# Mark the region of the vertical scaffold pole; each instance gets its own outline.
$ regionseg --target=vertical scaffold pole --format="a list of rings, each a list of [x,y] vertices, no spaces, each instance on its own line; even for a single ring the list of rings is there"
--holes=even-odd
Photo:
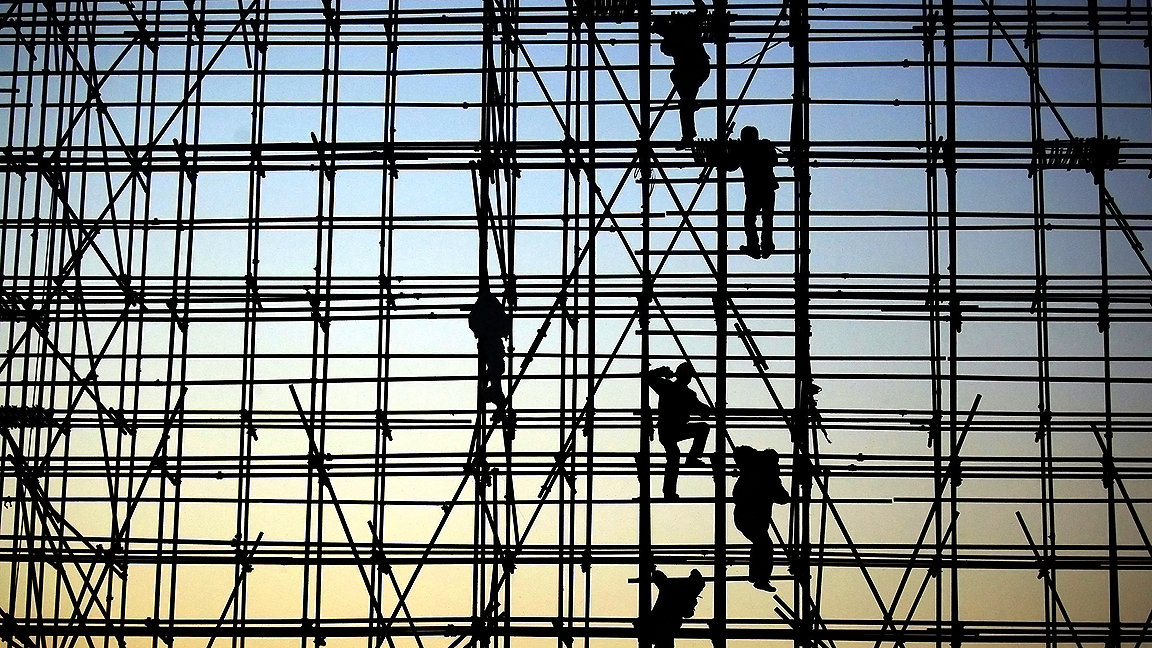
[[[642,233],[641,249],[647,251],[641,255],[642,271],[639,299],[640,353],[640,375],[644,377],[651,368],[650,326],[650,296],[653,289],[649,250],[651,249],[651,223],[650,184],[652,171],[651,132],[651,32],[650,28],[652,13],[650,0],[640,0],[637,10],[639,87],[641,129],[638,156],[638,168],[640,173]],[[651,469],[650,458],[652,425],[650,392],[642,378],[638,383],[640,392],[640,410],[639,451],[637,462],[640,498],[638,528],[639,537],[638,618],[645,618],[652,606],[651,595],[651,575],[655,566],[651,542]],[[645,648],[649,646],[647,624],[641,624],[638,633],[638,647]]]
[[[561,451],[557,456],[558,470],[576,470],[577,438],[573,436],[572,461],[562,454],[571,421],[570,416],[576,409],[576,392],[579,382],[577,377],[579,333],[578,315],[569,315],[567,300],[562,309],[568,325],[559,326],[560,346],[558,392],[558,413],[556,431],[556,441]],[[557,585],[556,626],[558,633],[571,626],[574,613],[574,565],[564,560],[566,554],[570,557],[575,547],[575,520],[577,507],[576,488],[569,489],[562,478],[557,480],[558,505],[556,581]],[[571,218],[571,189],[570,174],[565,169],[561,210],[558,216],[562,223],[559,252],[562,276],[568,276],[570,271],[568,251],[579,227],[579,221]],[[573,54],[572,42],[577,39],[581,24],[569,19],[566,34],[564,75],[565,85],[563,128],[570,128],[572,121]],[[576,273],[572,282],[571,308],[579,309],[579,277]]]
[[[1109,319],[1110,299],[1110,273],[1108,235],[1109,226],[1108,195],[1105,169],[1102,162],[1094,162],[1091,172],[1096,185],[1099,217],[1099,243],[1100,279],[1098,329],[1102,337],[1103,421],[1105,449],[1104,466],[1104,482],[1107,494],[1108,582],[1109,620],[1105,648],[1118,648],[1120,644],[1120,592],[1118,559],[1115,473],[1112,461],[1113,456],[1111,331]],[[1098,0],[1088,0],[1088,21],[1092,39],[1093,61],[1095,135],[1097,141],[1104,142],[1104,124],[1100,22]]]
[[[942,320],[940,274],[940,200],[941,196],[938,136],[938,101],[936,77],[936,46],[939,17],[935,0],[924,0],[922,7],[923,50],[924,56],[923,87],[925,102],[926,203],[927,217],[926,221],[928,270],[927,285],[927,306],[929,313],[931,412],[927,443],[931,446],[933,474],[941,474],[943,463],[941,448],[942,396]],[[936,488],[934,479],[932,483],[934,518],[933,527],[935,560],[939,560],[944,530],[942,521],[943,491]],[[936,577],[933,588],[934,597],[933,610],[938,627],[942,612],[942,578]]]
[[[811,332],[809,283],[810,279],[810,219],[809,94],[810,61],[809,40],[809,24],[807,0],[790,0],[790,34],[793,51],[793,97],[790,146],[794,171],[795,248],[795,350],[794,413],[791,434],[793,445],[793,463],[792,492],[797,512],[794,517],[792,570],[795,580],[793,603],[797,621],[794,646],[810,646],[816,611],[811,608],[810,556],[811,538],[810,514],[812,491],[811,456],[812,447],[809,441],[810,415],[806,395],[812,383],[810,337]]]
[[[941,160],[939,100],[937,88],[937,38],[940,16],[935,0],[925,0],[922,11],[924,36],[923,45],[924,57],[925,131],[928,222],[926,226],[928,237],[928,306],[930,314],[931,413],[927,442],[932,448],[933,474],[938,475],[943,469],[942,437],[944,373],[943,368],[943,328],[946,316],[942,306],[941,267]],[[935,561],[941,558],[944,534],[942,489],[937,489],[933,479],[934,506],[935,512],[933,525]],[[943,615],[943,577],[934,578],[933,612],[938,633]],[[938,648],[942,644],[938,638],[935,644]]]
[[[395,240],[395,159],[390,155],[395,146],[395,122],[397,105],[399,0],[389,0],[385,24],[386,42],[384,66],[384,105],[382,127],[383,158],[381,162],[381,181],[378,272],[379,295],[377,305],[381,318],[377,331],[376,373],[379,378],[376,389],[376,422],[372,518],[373,541],[378,567],[372,570],[372,591],[377,600],[383,600],[387,573],[391,569],[382,548],[389,530],[385,504],[387,496],[387,472],[389,443],[392,439],[390,416],[390,380],[392,372],[391,358],[393,341],[392,326],[396,306],[392,280]],[[388,621],[379,617],[370,627],[383,630]],[[376,640],[367,638],[366,647],[371,648]]]
[[[1039,446],[1041,521],[1041,559],[1049,562],[1056,554],[1056,524],[1054,494],[1055,488],[1051,415],[1051,378],[1047,268],[1047,225],[1045,191],[1045,173],[1034,159],[1036,166],[1032,169],[1034,266],[1036,286],[1032,304],[1036,319],[1036,338],[1038,409],[1039,420],[1035,440]],[[1040,65],[1040,42],[1037,21],[1037,0],[1027,0],[1027,30],[1025,45],[1028,50],[1028,65],[1038,73],[1029,76],[1029,102],[1032,142],[1040,142],[1044,135],[1039,73]],[[1059,611],[1055,598],[1048,587],[1043,587],[1046,643],[1050,648],[1055,646]],[[1057,571],[1049,570],[1047,581],[1056,589]]]
[[[586,401],[583,409],[574,406],[574,417],[585,416],[587,464],[587,479],[585,487],[585,548],[590,551],[593,541],[593,486],[595,479],[596,400],[595,391],[597,380],[597,300],[596,189],[597,185],[595,132],[596,62],[594,23],[590,20],[584,24],[587,28],[587,59],[589,70],[587,81],[589,142],[587,190],[584,197],[587,201],[585,244],[588,248],[585,303],[587,310],[585,337],[587,356],[585,363],[587,374],[584,382]],[[585,614],[585,628],[591,624],[586,615],[591,615],[592,565],[591,555],[586,554],[582,559],[586,573],[584,586],[586,591]],[[576,245],[573,249],[574,259],[578,252],[581,240],[579,236],[580,221],[576,218]],[[581,111],[577,107],[576,141],[580,141]],[[576,60],[578,67],[582,58],[579,41],[576,47]],[[574,428],[572,434],[574,451],[580,436]],[[573,361],[574,375],[579,375],[579,361]],[[581,178],[578,168],[573,175],[579,182]],[[578,385],[574,384],[574,398],[579,392]],[[580,85],[575,96],[580,97]],[[578,405],[580,400],[574,400],[574,405]],[[586,637],[586,646],[590,643]]]
[[[504,0],[504,20],[501,31],[501,104],[497,109],[502,111],[502,127],[498,132],[498,140],[501,147],[501,158],[510,165],[504,168],[505,206],[506,221],[501,221],[504,237],[503,266],[506,270],[503,278],[504,296],[510,315],[518,308],[518,288],[515,262],[516,253],[517,179],[519,175],[519,159],[514,148],[517,137],[517,77],[519,66],[519,51],[515,44],[519,36],[516,32],[520,17],[518,0]],[[513,473],[513,440],[515,431],[510,399],[502,423],[504,430],[502,436],[508,464],[505,474],[503,499],[505,506],[504,525],[505,541],[511,546],[518,536]],[[505,563],[498,557],[500,567],[505,573],[503,578],[504,610],[503,626],[505,647],[511,645],[512,590],[511,571],[515,565]],[[508,343],[510,360],[514,358],[515,333],[511,332]],[[493,500],[498,498],[499,483],[493,478]],[[516,370],[513,362],[507,372],[511,377]],[[508,399],[512,397],[511,383],[509,384]],[[558,536],[558,545],[562,544],[563,538]]]
[[[494,50],[494,34],[498,25],[494,0],[484,0],[481,28],[480,98],[481,112],[479,140],[479,157],[474,181],[478,187],[477,216],[478,249],[477,262],[478,294],[486,294],[491,288],[488,267],[489,246],[488,241],[491,218],[490,186],[497,172],[492,137],[498,120],[495,98],[497,92]],[[474,483],[473,528],[473,596],[472,607],[473,623],[478,625],[477,631],[485,634],[474,637],[478,645],[489,646],[488,625],[495,610],[490,607],[488,569],[485,560],[488,528],[485,522],[485,510],[488,505],[484,474],[487,469],[487,453],[485,434],[487,425],[484,389],[492,389],[483,377],[487,371],[478,345],[477,354],[477,390],[475,423],[470,461],[472,465]],[[496,556],[490,556],[495,565]]]
[[[713,467],[715,501],[714,510],[714,625],[712,629],[715,646],[726,645],[727,631],[726,529],[727,525],[726,470],[727,342],[728,314],[728,228],[727,171],[724,163],[716,166],[717,180],[716,190],[717,212],[716,234],[717,260],[716,291],[713,304],[716,331],[715,392],[715,450]],[[716,69],[716,142],[720,147],[727,138],[727,63],[726,59],[728,34],[727,15],[727,0],[714,0],[712,30],[716,40],[717,58]]]
[[[950,318],[948,352],[948,367],[949,457],[956,457],[958,417],[957,347],[961,313],[958,298],[957,164],[956,153],[956,56],[955,9],[954,0],[944,0],[943,18],[945,57],[945,93],[946,133],[942,153],[946,176],[946,203],[948,234],[948,270],[949,284],[948,293]],[[958,533],[951,534],[950,547],[951,564],[949,581],[950,627],[951,644],[953,648],[959,648],[961,640],[959,602]],[[957,514],[957,480],[951,479],[949,483],[949,497],[950,509],[947,516],[939,516],[936,523],[941,526],[944,519],[952,519]]]

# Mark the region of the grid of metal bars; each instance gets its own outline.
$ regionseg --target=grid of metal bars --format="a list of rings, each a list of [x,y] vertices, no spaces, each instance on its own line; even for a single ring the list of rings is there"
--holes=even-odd
[[[202,645],[465,645],[650,643],[654,569],[679,577],[699,568],[709,583],[677,642],[768,640],[803,645],[1142,645],[1152,634],[1152,544],[1144,525],[1152,495],[1151,269],[1146,258],[1152,171],[1148,2],[794,2],[566,0],[397,1],[139,0],[11,3],[0,18],[3,209],[0,317],[3,380],[0,638],[15,646]],[[694,388],[714,409],[707,468],[682,468],[678,501],[654,494],[666,467],[641,373],[687,359],[698,369]],[[731,524],[732,451],[741,444],[778,449],[793,502],[776,510],[776,594],[744,583],[749,547]],[[755,124],[781,148],[775,256],[755,261],[740,255],[741,181],[708,157],[745,124]],[[707,138],[685,146],[674,129],[679,104],[650,17],[706,11],[711,67],[696,125]],[[503,384],[508,410],[486,403],[466,313],[483,286],[496,292],[515,321]]]

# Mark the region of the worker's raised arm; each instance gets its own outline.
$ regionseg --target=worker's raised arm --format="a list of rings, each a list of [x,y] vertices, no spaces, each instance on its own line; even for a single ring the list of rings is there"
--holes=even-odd
[[[652,574],[652,582],[658,587],[663,587],[668,579],[664,573],[658,569],[653,569]]]
[[[658,393],[663,393],[671,383],[671,379],[674,375],[671,369],[666,366],[660,366],[641,374],[642,382]]]

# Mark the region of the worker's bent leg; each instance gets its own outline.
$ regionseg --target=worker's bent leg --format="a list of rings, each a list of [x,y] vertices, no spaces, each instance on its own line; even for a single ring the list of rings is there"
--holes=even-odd
[[[689,108],[686,103],[682,103],[679,114],[680,126],[681,126],[682,140],[687,141],[695,139],[697,134],[694,121],[694,108]]]
[[[775,247],[773,242],[775,191],[770,190],[765,193],[762,200],[763,214],[763,227],[761,235],[761,247],[766,251],[770,251]]]
[[[667,463],[666,465],[662,488],[663,495],[666,497],[675,497],[677,485],[680,462],[680,452],[677,442],[669,437],[662,435],[660,440],[665,450]]]
[[[702,422],[689,423],[687,427],[693,442],[689,452],[689,458],[698,458],[702,456],[705,448],[709,430],[709,424]]]
[[[684,77],[690,76],[686,73],[676,73],[679,71],[674,69],[671,78],[679,99],[680,105],[679,115],[683,140],[693,140],[697,134],[694,114],[698,109],[697,96],[701,83],[695,83],[693,79]]]
[[[505,354],[502,341],[498,338],[482,342],[479,346],[480,357],[485,366],[485,371],[489,378],[493,380],[497,380],[504,374],[505,366]]]
[[[759,207],[754,195],[746,194],[744,206],[744,218],[743,222],[746,239],[746,247],[751,250],[755,250],[759,248],[759,243],[757,237],[756,217],[759,211]]]

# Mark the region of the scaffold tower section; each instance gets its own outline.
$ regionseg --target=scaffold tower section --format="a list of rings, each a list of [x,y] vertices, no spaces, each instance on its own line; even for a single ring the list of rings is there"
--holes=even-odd
[[[830,0],[76,0],[0,6],[0,641],[19,648],[351,647],[388,648],[734,648],[752,641],[809,648],[1012,646],[1134,648],[1152,643],[1152,275],[1145,244],[1152,226],[1152,3],[1148,0]]]

